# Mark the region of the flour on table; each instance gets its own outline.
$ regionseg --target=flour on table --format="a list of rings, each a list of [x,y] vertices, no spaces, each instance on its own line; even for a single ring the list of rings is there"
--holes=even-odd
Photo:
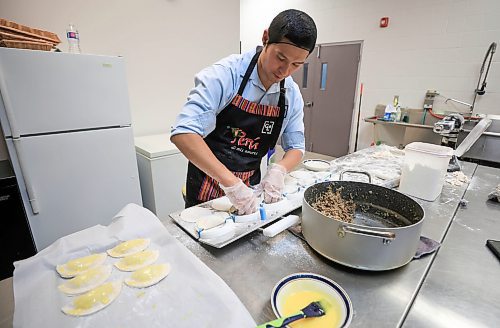
[[[456,186],[460,186],[462,185],[470,182],[470,179],[461,171],[457,171],[455,172],[451,172],[446,175],[445,179],[446,183]]]

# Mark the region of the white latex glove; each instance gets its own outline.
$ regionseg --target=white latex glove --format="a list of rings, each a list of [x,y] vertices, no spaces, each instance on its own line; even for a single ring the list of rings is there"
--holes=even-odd
[[[273,203],[278,201],[282,199],[282,194],[284,187],[284,181],[286,173],[287,173],[286,168],[281,165],[277,164],[271,164],[268,168],[267,172],[263,179],[261,180],[260,187],[264,194],[264,203]]]
[[[220,186],[225,193],[228,198],[237,210],[239,215],[251,214],[257,211],[259,202],[257,196],[254,192],[254,190],[247,186],[239,179],[238,183],[232,186],[224,187],[221,183]]]

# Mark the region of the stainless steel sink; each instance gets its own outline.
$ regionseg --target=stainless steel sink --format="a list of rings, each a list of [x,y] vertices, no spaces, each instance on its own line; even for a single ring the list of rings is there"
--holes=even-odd
[[[466,153],[462,157],[462,159],[484,165],[495,167],[500,167],[500,116],[496,115],[489,115],[488,118],[493,120],[489,127]],[[459,135],[458,140],[459,144],[467,135],[470,130],[475,126],[476,122],[466,122],[464,125],[464,130]]]

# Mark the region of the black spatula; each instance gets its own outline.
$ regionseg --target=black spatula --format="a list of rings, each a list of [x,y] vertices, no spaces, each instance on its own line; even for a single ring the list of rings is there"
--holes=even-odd
[[[312,302],[300,311],[299,312],[283,318],[279,318],[269,322],[260,325],[255,328],[277,328],[284,327],[289,324],[293,322],[304,318],[313,317],[318,317],[324,315],[325,313],[324,309],[321,306],[319,302]]]

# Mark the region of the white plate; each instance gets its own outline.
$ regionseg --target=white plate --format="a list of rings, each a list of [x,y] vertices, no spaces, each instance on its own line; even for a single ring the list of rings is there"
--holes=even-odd
[[[293,171],[289,173],[290,176],[300,181],[301,180],[314,178],[314,173],[309,171],[301,170],[296,170],[298,171]]]
[[[299,311],[313,301],[321,301],[320,303],[326,312],[324,316],[313,319],[318,321],[317,328],[336,328],[340,327],[344,328],[349,326],[351,322],[353,314],[352,304],[346,292],[335,282],[323,276],[311,273],[297,273],[288,276],[279,281],[272,291],[272,297],[271,301],[273,310],[277,317],[282,317],[293,313]],[[291,297],[296,297],[299,302],[297,302],[299,308],[295,309],[289,309],[290,313],[284,312],[284,306]],[[309,293],[318,293],[322,299],[307,299]],[[327,318],[328,321],[325,326],[326,316],[333,311],[332,317]]]
[[[303,165],[309,170],[314,171],[325,171],[329,169],[330,167],[330,162],[329,162],[325,160],[315,159],[310,159],[312,160],[307,160],[303,161]]]

